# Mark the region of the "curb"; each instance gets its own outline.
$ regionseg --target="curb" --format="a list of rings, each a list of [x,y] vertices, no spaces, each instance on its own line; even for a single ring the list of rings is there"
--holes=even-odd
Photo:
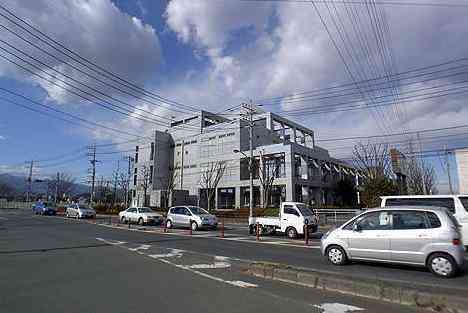
[[[246,273],[257,277],[289,283],[307,287],[344,293],[398,304],[414,306],[421,309],[428,309],[436,312],[447,313],[455,313],[468,312],[468,300],[466,296],[466,290],[442,287],[411,284],[387,280],[360,278],[333,273],[311,270],[300,269],[281,264],[257,262],[251,263],[244,269]]]

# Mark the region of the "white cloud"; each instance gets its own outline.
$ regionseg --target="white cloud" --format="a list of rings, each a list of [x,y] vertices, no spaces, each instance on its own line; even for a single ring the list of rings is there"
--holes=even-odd
[[[154,29],[150,26],[142,23],[138,18],[130,16],[122,12],[109,0],[87,1],[83,0],[63,1],[46,0],[30,1],[15,1],[9,0],[5,5],[17,15],[24,18],[45,33],[95,63],[137,84],[142,84],[152,76],[161,60],[161,51],[158,37]],[[100,83],[59,61],[48,56],[12,35],[2,30],[3,39],[29,54],[34,56],[55,69],[75,78],[103,92],[117,93],[117,91]],[[0,65],[0,76],[5,76],[26,79],[40,86],[46,90],[50,99],[65,104],[71,100],[76,101],[75,97],[60,88],[31,75],[12,65],[2,61]],[[85,70],[85,68],[49,47],[34,40],[39,45],[65,61],[72,63],[79,68]],[[32,39],[18,28],[2,19],[2,24],[27,38]],[[62,79],[81,88],[86,88],[64,77],[58,76]],[[39,67],[51,73],[57,74],[40,64]],[[61,84],[58,79],[50,78],[55,82]],[[93,75],[102,78],[99,74],[93,73]],[[35,73],[40,71],[34,68]],[[48,76],[42,72],[41,75]]]
[[[6,140],[6,137],[2,135],[0,135],[0,140]]]

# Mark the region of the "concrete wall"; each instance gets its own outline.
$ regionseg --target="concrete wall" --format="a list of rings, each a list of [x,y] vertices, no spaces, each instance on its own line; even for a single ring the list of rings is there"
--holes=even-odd
[[[457,166],[458,182],[458,193],[461,194],[468,194],[468,149],[462,149],[460,150],[456,150],[455,153]]]

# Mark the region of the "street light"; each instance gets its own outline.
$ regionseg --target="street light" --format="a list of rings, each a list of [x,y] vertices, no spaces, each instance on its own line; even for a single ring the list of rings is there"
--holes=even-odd
[[[250,183],[249,208],[249,217],[253,217],[253,180],[252,161],[252,156],[248,157],[245,153],[237,149],[234,149],[233,152],[236,153],[241,153],[244,157],[249,158],[249,167]]]

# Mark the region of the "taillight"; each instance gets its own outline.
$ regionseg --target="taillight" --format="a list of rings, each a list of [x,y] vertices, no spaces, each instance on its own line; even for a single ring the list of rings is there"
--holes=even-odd
[[[452,244],[455,245],[461,245],[461,240],[459,239],[452,239]]]

